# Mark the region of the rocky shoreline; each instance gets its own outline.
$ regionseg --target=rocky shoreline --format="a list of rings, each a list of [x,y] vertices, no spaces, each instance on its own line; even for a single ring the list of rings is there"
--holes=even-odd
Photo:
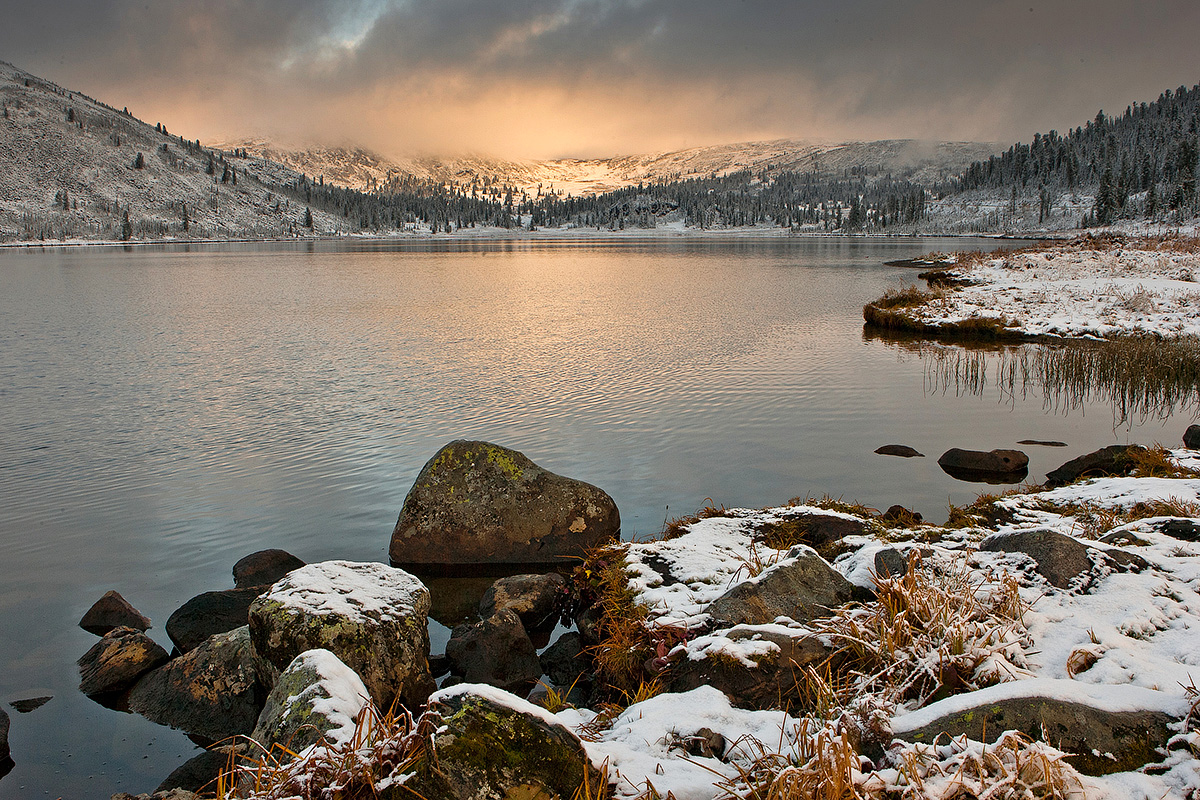
[[[1190,427],[1179,450],[1126,447],[1071,460],[1042,484],[954,509],[945,525],[930,525],[902,509],[879,511],[826,498],[761,510],[710,508],[669,525],[655,542],[621,543],[615,505],[606,513],[601,489],[547,472],[517,452],[485,442],[453,442],[432,458],[410,493],[393,535],[393,558],[421,517],[461,531],[454,551],[464,567],[500,551],[508,564],[539,564],[538,552],[578,552],[573,569],[501,577],[480,603],[479,620],[456,627],[443,655],[428,653],[429,593],[419,578],[395,566],[335,561],[306,565],[283,551],[255,552],[234,566],[235,588],[205,593],[183,604],[166,625],[174,655],[146,637],[147,619],[112,591],[80,621],[101,640],[80,659],[81,691],[209,742],[209,749],[174,772],[148,797],[316,797],[337,789],[347,796],[451,798],[556,797],[761,797],[788,785],[843,786],[843,797],[990,797],[1193,797],[1200,791],[1200,655],[1200,426]],[[521,518],[521,537],[480,522]]]

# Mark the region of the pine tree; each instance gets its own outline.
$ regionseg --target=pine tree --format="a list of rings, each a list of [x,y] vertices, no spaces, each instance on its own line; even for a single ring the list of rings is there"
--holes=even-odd
[[[312,230],[314,223],[311,208],[306,208],[306,211],[304,221],[304,226]]]

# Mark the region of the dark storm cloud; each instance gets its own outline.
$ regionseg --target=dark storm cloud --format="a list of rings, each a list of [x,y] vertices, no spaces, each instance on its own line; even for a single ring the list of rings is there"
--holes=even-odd
[[[1013,140],[1029,138],[1034,131],[1078,125],[1102,108],[1110,112],[1200,77],[1199,4],[1191,0],[1135,2],[1008,0],[830,0],[821,3],[756,0],[195,0],[67,0],[12,6],[0,28],[0,57],[133,110],[208,134],[258,131],[363,141],[388,150],[466,148],[527,154],[626,151],[770,136],[842,138],[919,137]]]

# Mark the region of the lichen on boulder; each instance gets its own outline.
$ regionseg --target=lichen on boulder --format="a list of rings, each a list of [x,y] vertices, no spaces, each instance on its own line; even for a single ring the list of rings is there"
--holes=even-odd
[[[465,684],[442,690],[430,698],[430,710],[440,715],[442,723],[432,740],[433,758],[427,759],[404,787],[420,796],[448,800],[500,800],[522,798],[545,800],[570,800],[585,781],[592,787],[602,787],[602,778],[589,759],[578,737],[546,710],[501,690],[485,686]]]
[[[459,565],[561,565],[563,558],[580,557],[586,551],[620,536],[620,519],[616,505],[608,494],[591,484],[554,474],[540,467],[520,452],[482,441],[457,440],[443,447],[422,469],[407,496],[392,535],[389,553],[392,564],[431,570]]]
[[[316,649],[299,654],[278,677],[251,736],[264,750],[269,751],[277,743],[296,753],[323,740],[336,744],[346,743],[353,737],[357,717],[368,701],[368,692],[359,676],[328,650]]]
[[[429,643],[427,617],[430,606],[430,593],[417,578],[404,571],[381,564],[330,560],[293,570],[252,603],[249,614],[250,631],[258,654],[282,671],[301,653],[318,648],[328,649],[359,675],[377,706],[386,711],[397,698],[412,710],[422,705],[434,687],[428,668]]]

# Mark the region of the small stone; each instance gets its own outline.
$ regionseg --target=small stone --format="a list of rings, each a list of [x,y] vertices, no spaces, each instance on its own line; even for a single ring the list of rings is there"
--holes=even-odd
[[[555,686],[570,687],[591,673],[594,668],[592,661],[585,653],[583,637],[578,631],[568,631],[541,653],[540,660],[542,670]]]
[[[103,595],[85,614],[79,623],[80,627],[89,632],[101,636],[118,627],[126,627],[144,631],[151,627],[151,621],[139,612],[115,590],[110,590]]]
[[[1084,478],[1128,475],[1132,470],[1131,454],[1146,449],[1138,445],[1112,445],[1078,457],[1067,462],[1047,474],[1046,486],[1055,487],[1073,483]]]
[[[1200,542],[1200,526],[1192,519],[1173,519],[1162,522],[1157,525],[1157,530],[1166,535],[1179,540],[1189,542]]]
[[[1020,483],[1028,474],[1028,456],[1019,450],[1010,450],[998,449],[986,452],[950,448],[938,459],[938,463],[944,472],[958,480],[996,484]]]
[[[895,456],[906,458],[919,457],[924,457],[926,456],[910,446],[897,444],[889,444],[877,448],[874,452],[877,454]]]
[[[305,566],[305,562],[293,555],[281,549],[264,549],[243,557],[234,565],[232,570],[236,588],[240,589],[273,584],[295,569]]]
[[[874,571],[881,578],[891,578],[903,576],[907,573],[907,560],[904,555],[894,548],[886,548],[876,553],[874,560]]]
[[[248,611],[252,602],[270,587],[264,586],[205,592],[190,599],[170,615],[165,626],[166,633],[181,653],[189,652],[213,635],[230,631],[248,624]]]
[[[909,527],[923,523],[923,516],[918,512],[906,508],[898,504],[889,507],[884,513],[880,515],[880,521],[887,523],[896,523],[902,526]]]
[[[1200,425],[1193,424],[1188,427],[1183,436],[1183,443],[1186,448],[1194,450],[1200,449]]]
[[[517,615],[509,609],[503,609],[482,622],[456,627],[446,645],[446,655],[452,665],[452,671],[470,683],[483,683],[510,691],[525,693],[542,674],[542,668],[535,648]]]
[[[118,691],[129,688],[143,675],[169,661],[169,656],[165,649],[152,640],[144,633],[131,628],[122,627],[109,632],[78,660],[81,681],[79,690],[87,695],[95,695]]]
[[[1052,440],[1035,440],[1027,439],[1018,441],[1016,444],[1049,447],[1053,447],[1057,448],[1062,447],[1066,447],[1069,445],[1064,442]]]
[[[53,696],[41,696],[39,697],[24,699],[11,702],[9,705],[20,713],[29,713],[41,707],[51,700]]]
[[[556,572],[542,575],[536,574],[515,575],[499,579],[485,592],[479,607],[480,616],[485,619],[500,610],[507,608],[515,612],[527,630],[535,630],[554,626],[558,619],[557,604],[566,587],[566,579]]]
[[[7,713],[0,709],[0,769],[2,769],[2,765],[10,760],[10,748],[8,740],[8,736],[10,725],[10,721]]]

